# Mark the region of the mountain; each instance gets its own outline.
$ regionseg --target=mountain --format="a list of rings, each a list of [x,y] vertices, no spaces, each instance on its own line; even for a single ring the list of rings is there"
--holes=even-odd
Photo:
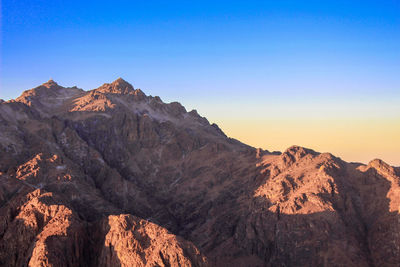
[[[292,146],[282,153],[271,152],[254,148],[226,136],[216,124],[211,124],[194,110],[189,112],[178,102],[165,103],[158,97],[151,97],[120,78],[90,91],[85,91],[75,87],[65,88],[51,80],[22,94],[16,100],[0,101],[0,265],[5,266],[356,266],[398,266],[400,262],[400,168],[392,167],[377,158],[368,164],[348,163],[328,153],[320,153],[298,146]]]

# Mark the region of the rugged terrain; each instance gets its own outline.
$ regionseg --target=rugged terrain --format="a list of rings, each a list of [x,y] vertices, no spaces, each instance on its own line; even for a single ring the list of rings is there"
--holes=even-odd
[[[77,87],[65,88],[51,80],[24,93],[14,100],[0,102],[0,265],[5,266],[356,266],[400,266],[400,170],[377,159],[367,165],[346,162],[328,153],[318,153],[310,149],[294,146],[281,153],[256,149],[226,136],[217,125],[211,124],[194,110],[189,112],[179,103],[165,103],[158,97],[147,96],[122,79],[85,92]]]

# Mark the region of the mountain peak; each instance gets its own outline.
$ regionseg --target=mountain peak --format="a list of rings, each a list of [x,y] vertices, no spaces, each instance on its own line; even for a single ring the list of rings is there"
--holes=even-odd
[[[42,84],[42,86],[47,87],[45,88],[50,88],[59,87],[59,86],[53,79],[49,79],[48,81]]]
[[[97,89],[95,90],[105,93],[126,94],[129,94],[134,92],[135,91],[133,86],[129,83],[120,77],[111,83],[106,83]]]
[[[396,174],[395,169],[391,166],[382,160],[380,159],[374,159],[369,162],[367,166],[371,168],[373,168],[377,170],[378,172],[382,172],[386,174],[389,174],[393,176]]]
[[[122,78],[120,77],[118,77],[115,81],[111,82],[114,84],[115,83],[125,83],[130,84]]]

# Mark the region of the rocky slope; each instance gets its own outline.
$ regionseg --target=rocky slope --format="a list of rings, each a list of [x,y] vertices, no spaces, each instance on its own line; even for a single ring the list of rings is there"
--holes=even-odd
[[[398,266],[400,262],[400,169],[392,167],[379,160],[373,160],[367,165],[345,162],[332,155],[294,146],[281,153],[273,153],[248,146],[226,136],[216,124],[211,124],[194,110],[189,112],[177,102],[166,104],[158,97],[147,96],[122,79],[89,91],[84,91],[75,87],[65,88],[51,80],[36,88],[26,91],[18,99],[0,102],[0,265],[5,266],[280,266]]]

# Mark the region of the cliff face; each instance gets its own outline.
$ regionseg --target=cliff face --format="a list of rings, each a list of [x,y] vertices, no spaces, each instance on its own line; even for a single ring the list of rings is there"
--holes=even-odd
[[[400,262],[400,190],[400,170],[376,159],[367,165],[348,163],[327,153],[321,154],[308,149],[294,146],[280,154],[255,149],[226,136],[215,124],[211,125],[195,111],[188,112],[177,102],[166,104],[158,97],[147,96],[121,78],[111,83],[87,92],[77,88],[64,88],[52,81],[24,92],[18,99],[0,103],[0,264],[6,266],[208,266],[312,266],[316,265],[337,266],[398,266]]]

